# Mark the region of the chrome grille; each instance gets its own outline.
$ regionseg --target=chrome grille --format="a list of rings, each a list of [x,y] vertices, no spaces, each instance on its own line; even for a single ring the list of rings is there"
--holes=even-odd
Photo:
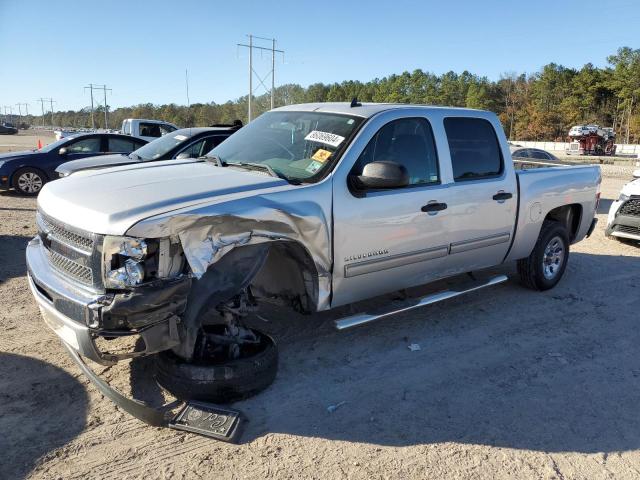
[[[46,249],[47,254],[51,266],[60,273],[70,277],[79,282],[88,286],[93,286],[93,274],[91,268],[80,264],[73,261],[56,252]]]
[[[625,215],[636,216],[640,216],[640,198],[636,198],[632,197],[632,198],[626,201],[619,210],[618,214]]]
[[[82,234],[69,230],[55,221],[49,218],[40,212],[37,212],[37,221],[39,230],[50,235],[60,242],[81,250],[87,253],[91,253],[94,245],[94,238],[89,234]]]
[[[96,290],[103,289],[101,274],[101,246],[102,236],[73,228],[38,211],[36,218],[39,233],[51,268],[59,274],[80,285]]]
[[[616,225],[615,230],[616,231],[622,232],[624,233],[636,235],[640,235],[640,227],[635,227],[623,225]]]

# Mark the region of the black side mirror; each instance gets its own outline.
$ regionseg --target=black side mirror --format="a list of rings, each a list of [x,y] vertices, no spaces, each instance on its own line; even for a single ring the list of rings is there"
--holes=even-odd
[[[63,147],[58,150],[59,155],[63,156],[67,155],[68,151],[66,147]]]
[[[410,178],[406,167],[398,163],[390,161],[377,161],[366,164],[361,175],[357,176],[357,183],[360,189],[384,189],[399,188],[408,186],[410,182]]]

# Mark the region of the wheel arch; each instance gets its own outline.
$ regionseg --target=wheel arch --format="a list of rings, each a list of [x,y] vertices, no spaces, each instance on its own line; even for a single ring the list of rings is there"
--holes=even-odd
[[[554,208],[547,213],[543,221],[555,221],[564,225],[569,234],[570,243],[573,243],[578,233],[583,213],[583,208],[581,204],[569,204]]]

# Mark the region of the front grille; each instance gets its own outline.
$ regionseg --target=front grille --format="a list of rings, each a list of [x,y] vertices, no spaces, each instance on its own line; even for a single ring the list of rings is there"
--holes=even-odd
[[[615,230],[615,231],[636,235],[640,235],[640,227],[635,227],[623,225],[616,225]]]
[[[51,268],[61,275],[80,285],[96,290],[103,289],[100,271],[101,267],[101,236],[70,227],[38,211],[36,218],[39,233]]]
[[[93,286],[93,274],[91,268],[75,262],[54,251],[47,249],[46,252],[52,267],[59,272],[79,282],[88,286]]]
[[[619,210],[618,214],[625,215],[636,216],[640,216],[640,198],[633,198],[626,201]]]
[[[92,251],[94,244],[94,238],[89,234],[82,234],[74,232],[57,223],[56,221],[49,218],[40,212],[37,212],[37,221],[39,229],[50,235],[54,238],[63,243],[89,253]]]

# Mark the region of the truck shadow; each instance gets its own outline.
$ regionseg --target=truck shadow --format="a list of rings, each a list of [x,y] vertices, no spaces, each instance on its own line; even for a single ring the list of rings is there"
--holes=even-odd
[[[0,235],[0,282],[7,280],[11,278],[24,276],[26,271],[25,248],[32,237],[17,235]]]
[[[551,452],[570,451],[589,453],[640,449],[640,417],[636,414],[640,395],[640,356],[636,353],[640,338],[637,322],[640,309],[640,257],[593,255],[574,252],[563,282],[548,292],[534,292],[523,288],[515,281],[344,332],[335,332],[331,324],[336,314],[291,318],[289,326],[277,335],[282,360],[276,382],[262,394],[234,405],[250,419],[243,439],[244,443],[271,432],[389,446],[402,446],[443,442],[455,442]],[[602,294],[612,290],[611,283],[615,284],[615,295]],[[420,350],[408,349],[409,344],[419,345]]]
[[[85,427],[88,399],[84,386],[64,370],[37,359],[9,353],[0,353],[0,449],[3,459],[0,463],[0,478],[25,478],[43,455],[50,454],[78,435]]]

